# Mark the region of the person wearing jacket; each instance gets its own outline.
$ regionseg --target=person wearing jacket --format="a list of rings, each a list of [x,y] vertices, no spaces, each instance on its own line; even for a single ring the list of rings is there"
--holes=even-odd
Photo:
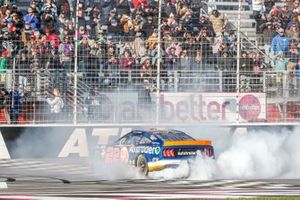
[[[275,55],[282,51],[284,54],[289,46],[290,42],[290,38],[287,36],[286,36],[283,28],[279,28],[277,32],[278,32],[278,36],[277,34],[272,40],[272,46],[271,46],[273,54]]]
[[[64,102],[61,96],[60,92],[58,88],[54,88],[53,93],[54,97],[52,98],[47,98],[46,100],[49,105],[50,105],[51,111],[51,120],[55,122],[55,121],[59,121],[60,119],[61,114],[64,106]]]
[[[39,24],[39,20],[35,13],[34,12],[32,8],[28,8],[28,14],[26,14],[23,18],[23,19],[25,23],[29,23],[32,29],[38,28]]]
[[[21,108],[21,102],[22,96],[20,92],[19,93],[19,89],[18,85],[15,85],[13,90],[9,92],[9,108],[10,120],[12,124],[18,124],[19,112],[20,114]]]
[[[297,61],[299,62],[295,65],[294,74],[296,81],[296,91],[297,95],[300,95],[300,60]]]

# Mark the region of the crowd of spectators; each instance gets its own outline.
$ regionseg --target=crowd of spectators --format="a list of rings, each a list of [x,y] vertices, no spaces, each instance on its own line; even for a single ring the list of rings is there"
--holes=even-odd
[[[74,63],[78,62],[78,71],[83,73],[87,80],[94,82],[103,81],[103,86],[112,84],[110,77],[119,76],[126,83],[130,72],[135,71],[137,77],[144,78],[151,77],[155,80],[158,65],[160,66],[162,81],[177,72],[183,77],[198,76],[204,71],[220,71],[233,74],[231,78],[236,76],[237,37],[236,30],[229,29],[227,16],[215,9],[207,15],[200,11],[202,4],[197,0],[172,0],[162,1],[161,19],[158,19],[158,0],[115,0],[83,1],[76,6],[67,4],[70,1],[56,0],[32,0],[26,12],[21,12],[15,1],[0,1],[0,83],[5,82],[7,69],[12,69],[14,59],[16,73],[26,77],[44,71],[50,71],[52,81],[55,87],[65,77],[74,71]],[[260,76],[262,71],[270,64],[276,72],[282,72],[288,69],[298,76],[296,87],[300,88],[299,49],[299,28],[300,14],[299,0],[292,0],[281,3],[279,8],[274,0],[252,0],[253,15],[256,22],[256,32],[261,35],[266,57],[255,51],[241,51],[240,71],[246,75],[251,74]],[[225,80],[223,84],[229,84],[235,89],[234,83]],[[157,49],[161,37],[161,50]],[[74,11],[69,8],[76,7]],[[187,73],[192,70],[196,72]],[[62,82],[65,87],[66,82]]]
[[[4,73],[6,68],[12,68],[8,61],[13,57],[18,56],[17,69],[26,70],[33,72],[45,69],[61,69],[71,73],[74,67],[75,45],[78,49],[78,70],[85,73],[96,80],[101,73],[105,76],[112,76],[113,72],[120,72],[124,74],[131,70],[138,70],[138,76],[154,76],[159,60],[161,69],[171,72],[175,70],[182,72],[186,70],[211,70],[236,71],[237,40],[235,30],[227,30],[228,18],[217,10],[213,10],[209,15],[200,14],[201,3],[197,0],[174,0],[162,1],[161,25],[158,29],[158,1],[152,0],[105,0],[92,3],[82,2],[77,6],[78,26],[78,32],[75,36],[75,14],[71,12],[67,3],[57,0],[32,0],[26,14],[22,13],[15,4],[2,4],[0,11],[0,27],[1,51],[0,74]],[[262,69],[262,60],[256,52],[243,52],[241,70],[260,73]],[[162,59],[158,59],[158,40],[159,28],[161,32],[161,45],[160,54]],[[171,73],[162,73],[163,77]]]
[[[256,21],[256,30],[257,34],[261,37],[264,48],[266,55],[265,62],[274,62],[274,70],[277,72],[282,72],[286,71],[291,72],[294,76],[289,77],[296,77],[297,85],[299,91],[300,87],[299,81],[300,51],[300,40],[299,36],[300,32],[300,9],[299,0],[286,0],[282,1],[270,0],[252,0],[253,12],[253,16]]]

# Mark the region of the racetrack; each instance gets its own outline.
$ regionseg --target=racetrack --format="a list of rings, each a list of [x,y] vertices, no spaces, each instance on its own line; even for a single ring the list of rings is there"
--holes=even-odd
[[[64,198],[76,199],[95,198],[118,199],[142,199],[179,198],[183,199],[192,198],[230,198],[247,197],[270,196],[300,196],[300,180],[296,179],[260,180],[199,180],[191,180],[183,179],[169,180],[145,178],[131,179],[102,180],[98,177],[89,160],[66,159],[40,160],[0,160],[0,199],[16,199],[16,197],[28,199],[55,199]]]

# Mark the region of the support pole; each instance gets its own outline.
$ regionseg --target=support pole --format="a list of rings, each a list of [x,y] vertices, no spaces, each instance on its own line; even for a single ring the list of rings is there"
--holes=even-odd
[[[241,8],[242,4],[241,0],[239,0],[238,13],[238,18],[237,35],[237,62],[236,79],[236,113],[236,122],[239,123],[239,108],[240,90],[240,61],[241,41],[240,34],[241,16]]]
[[[161,60],[161,24],[162,0],[159,0],[158,2],[159,6],[158,21],[158,43],[157,47],[158,51],[157,55],[158,57],[157,62],[157,75],[156,80],[157,78],[156,95],[156,125],[160,124],[159,123],[160,113],[160,78]]]
[[[74,95],[73,112],[73,124],[76,125],[77,123],[77,89],[78,79],[77,75],[78,69],[78,34],[78,8],[79,0],[77,0],[75,7],[75,36],[74,40],[75,46],[75,52],[74,71]]]

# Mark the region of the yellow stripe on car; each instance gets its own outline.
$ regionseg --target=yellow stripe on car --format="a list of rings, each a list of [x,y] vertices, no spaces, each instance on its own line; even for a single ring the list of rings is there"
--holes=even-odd
[[[202,145],[210,145],[212,144],[210,140],[184,140],[182,141],[166,141],[164,142],[164,146],[187,146]]]
[[[148,166],[148,170],[149,172],[153,171],[157,171],[161,170],[165,168],[165,165],[163,164],[160,164],[156,165]]]

